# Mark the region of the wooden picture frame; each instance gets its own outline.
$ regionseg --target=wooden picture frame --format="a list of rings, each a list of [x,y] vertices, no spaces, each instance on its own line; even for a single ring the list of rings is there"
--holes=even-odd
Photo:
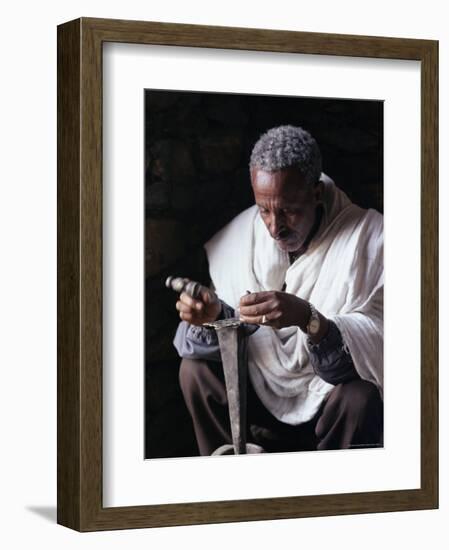
[[[438,504],[438,282],[437,278],[438,222],[438,42],[429,40],[371,37],[239,28],[216,27],[150,22],[82,18],[58,26],[58,433],[58,523],[79,531],[86,531],[336,515],[436,508]],[[421,488],[417,489],[225,501],[104,508],[102,500],[102,134],[102,46],[103,42],[114,42],[357,57],[414,60],[421,61],[421,399]]]

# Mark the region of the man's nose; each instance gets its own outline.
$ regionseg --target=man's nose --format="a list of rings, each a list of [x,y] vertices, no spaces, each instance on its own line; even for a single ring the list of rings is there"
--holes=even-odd
[[[284,223],[283,222],[282,217],[276,214],[272,214],[269,221],[269,230],[272,237],[275,238],[279,236],[279,234],[284,227]]]

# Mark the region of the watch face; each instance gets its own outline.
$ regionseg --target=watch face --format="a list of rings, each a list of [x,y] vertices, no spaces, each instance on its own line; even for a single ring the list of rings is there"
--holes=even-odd
[[[309,331],[311,334],[315,334],[319,331],[320,325],[320,323],[318,319],[314,319],[310,321],[309,326]]]

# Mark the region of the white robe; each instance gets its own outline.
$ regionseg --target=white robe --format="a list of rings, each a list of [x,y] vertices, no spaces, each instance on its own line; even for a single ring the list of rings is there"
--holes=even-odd
[[[383,377],[383,216],[373,209],[365,210],[355,205],[327,176],[323,175],[324,191],[324,215],[319,229],[305,253],[290,265],[287,253],[280,250],[266,228],[255,205],[242,212],[212,238],[205,246],[208,257],[211,278],[219,297],[234,308],[238,307],[240,298],[248,291],[281,290],[285,281],[286,291],[311,302],[322,314],[336,323],[350,352],[356,369],[361,378],[374,383],[382,393]],[[248,340],[248,366],[250,379],[257,394],[267,409],[280,421],[290,424],[299,424],[310,420],[317,412],[323,400],[333,387],[314,374],[310,361],[305,334],[297,327],[289,327],[278,330],[263,325]]]

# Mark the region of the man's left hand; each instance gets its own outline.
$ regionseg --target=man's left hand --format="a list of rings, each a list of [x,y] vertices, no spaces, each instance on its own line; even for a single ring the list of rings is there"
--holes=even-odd
[[[240,318],[242,322],[253,324],[262,324],[270,326],[277,329],[292,326],[298,326],[305,332],[306,332],[311,313],[308,302],[292,294],[279,291],[265,291],[244,295],[240,300]]]

